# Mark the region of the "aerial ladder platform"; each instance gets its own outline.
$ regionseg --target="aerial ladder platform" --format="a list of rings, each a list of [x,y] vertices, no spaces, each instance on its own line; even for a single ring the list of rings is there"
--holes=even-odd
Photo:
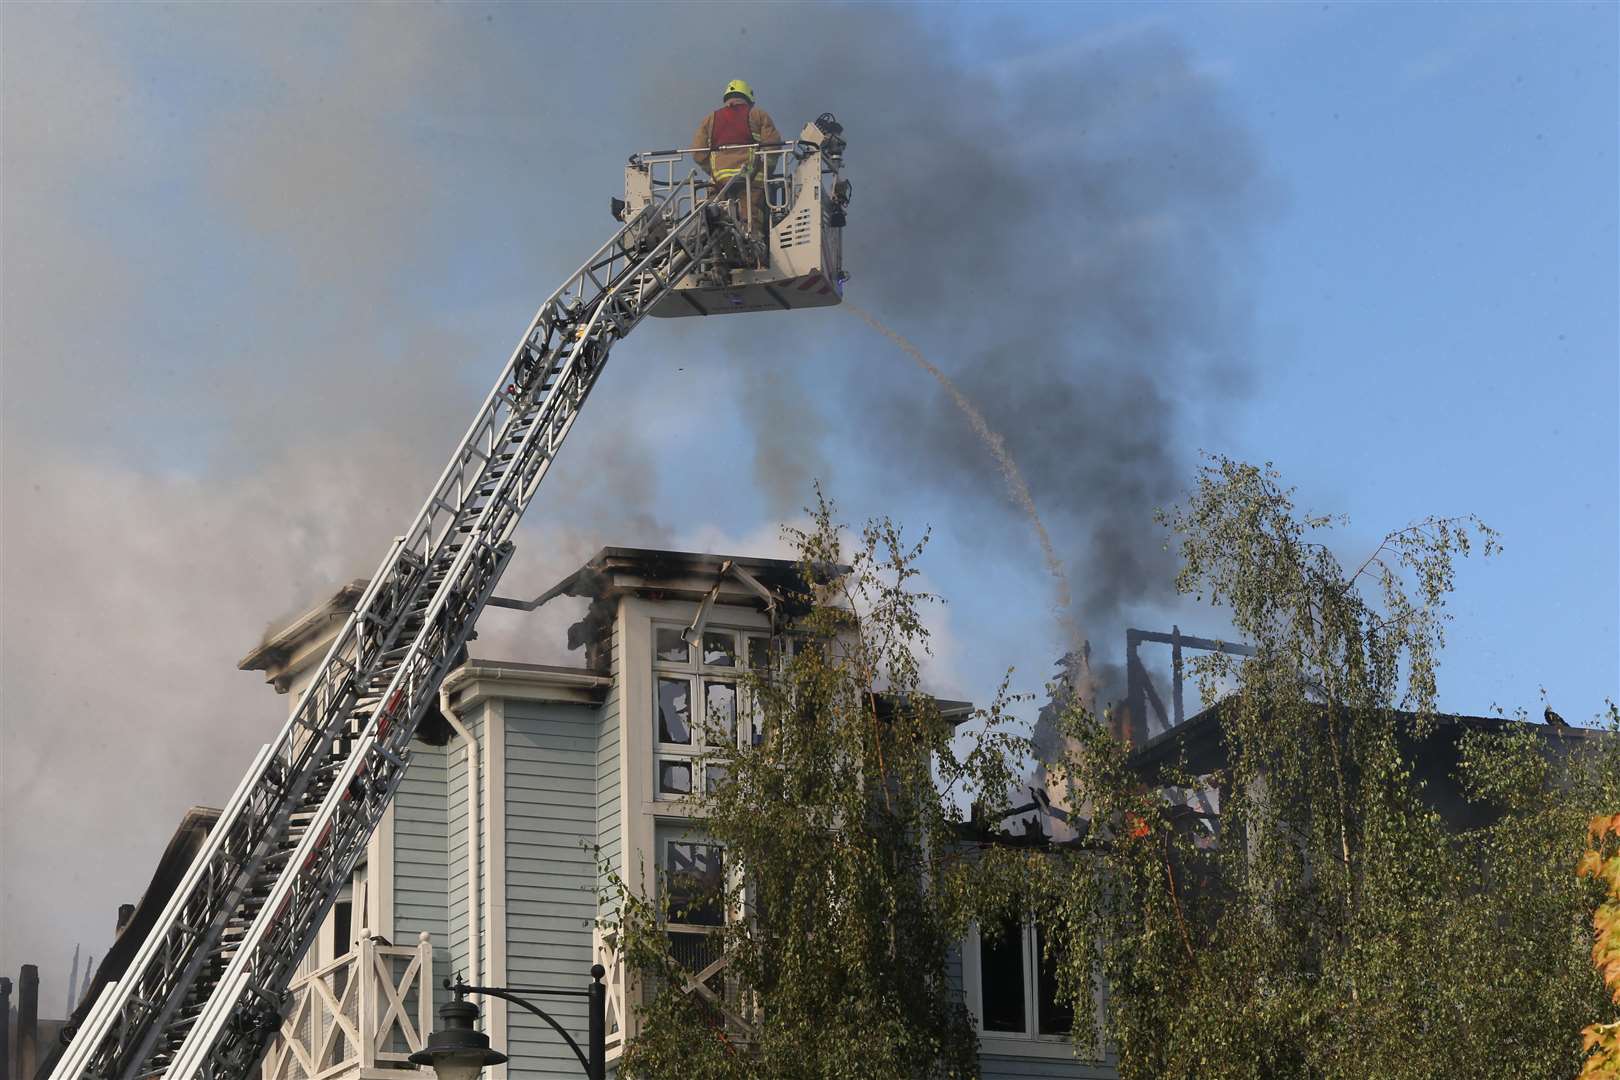
[[[840,302],[843,282],[841,233],[851,188],[843,178],[843,129],[825,113],[787,144],[753,147],[755,166],[720,187],[684,164],[694,150],[639,153],[628,160],[625,197],[611,206],[622,227],[542,303],[409,529],[394,540],[277,737],[261,748],[121,978],[106,985],[58,1060],[49,1080],[246,1080],[279,1027],[286,988],[328,911],[348,879],[411,761],[411,739],[513,556],[515,530],[576,420],[613,347],[646,318],[824,306]]]

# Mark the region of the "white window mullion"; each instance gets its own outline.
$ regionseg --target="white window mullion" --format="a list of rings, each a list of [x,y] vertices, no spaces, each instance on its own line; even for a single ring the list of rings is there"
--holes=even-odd
[[[1035,932],[1033,919],[1024,919],[1021,930],[1023,939],[1024,971],[1025,1019],[1026,1023],[1025,1034],[1032,1037],[1039,1033],[1039,961],[1037,936]]]

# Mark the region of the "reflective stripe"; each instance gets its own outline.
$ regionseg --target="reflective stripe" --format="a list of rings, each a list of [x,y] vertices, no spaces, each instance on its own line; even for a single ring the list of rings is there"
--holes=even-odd
[[[744,164],[739,166],[715,170],[711,175],[718,179],[727,179],[733,177],[747,169],[751,169],[757,173],[762,173],[763,164],[756,160],[756,150],[752,147],[748,147],[748,157]]]

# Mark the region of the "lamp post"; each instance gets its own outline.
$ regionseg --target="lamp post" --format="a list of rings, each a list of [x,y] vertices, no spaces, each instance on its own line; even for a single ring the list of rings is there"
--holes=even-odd
[[[605,1080],[605,1002],[604,967],[598,963],[589,970],[593,980],[586,989],[481,987],[467,985],[458,975],[455,984],[446,979],[443,985],[454,993],[454,999],[440,1009],[441,1027],[430,1035],[423,1050],[409,1056],[413,1064],[433,1067],[440,1080],[474,1080],[483,1067],[507,1062],[507,1056],[490,1048],[488,1036],[474,1028],[480,1009],[465,999],[467,995],[494,997],[516,1004],[541,1018],[559,1034],[579,1060],[588,1080]],[[586,997],[588,1004],[588,1058],[571,1036],[550,1014],[519,994],[564,997]]]

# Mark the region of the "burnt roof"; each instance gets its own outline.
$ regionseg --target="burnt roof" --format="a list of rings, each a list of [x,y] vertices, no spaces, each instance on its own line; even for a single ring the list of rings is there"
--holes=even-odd
[[[1222,720],[1222,713],[1231,706],[1230,701],[1222,701],[1205,709],[1182,723],[1154,737],[1132,751],[1126,763],[1136,771],[1155,776],[1164,769],[1183,764],[1196,773],[1208,772],[1223,767],[1227,761],[1228,747]],[[1549,741],[1596,739],[1608,735],[1601,729],[1574,727],[1559,728],[1540,723],[1499,716],[1481,716],[1461,714],[1436,714],[1432,717],[1433,731],[1425,741],[1454,742],[1470,731],[1503,731],[1522,728],[1534,729]],[[1402,710],[1396,713],[1409,733],[1419,718],[1418,713]]]
[[[640,579],[642,589],[656,588],[659,583],[672,583],[683,577],[715,575],[727,562],[742,567],[769,587],[791,590],[803,589],[804,583],[798,560],[721,555],[670,550],[608,546],[602,548],[576,572],[559,584],[565,595],[595,597],[611,586],[609,579],[615,576]]]
[[[568,648],[590,647],[602,640],[622,597],[636,596],[654,600],[700,600],[719,584],[717,603],[744,606],[763,605],[762,598],[739,579],[719,577],[727,563],[744,570],[774,595],[779,608],[791,618],[807,610],[807,584],[801,563],[794,560],[611,546],[602,548],[584,566],[549,590],[547,596],[564,595],[589,598],[592,602],[584,618],[568,628]],[[848,566],[830,565],[815,575],[829,580],[848,572]]]

